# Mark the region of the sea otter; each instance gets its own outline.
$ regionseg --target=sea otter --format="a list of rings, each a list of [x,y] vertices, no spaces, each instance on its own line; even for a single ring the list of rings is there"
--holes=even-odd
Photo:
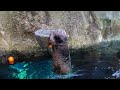
[[[58,74],[66,74],[70,72],[71,70],[71,61],[69,49],[68,44],[68,34],[67,36],[66,32],[62,31],[64,32],[58,31],[55,32],[51,34],[50,33],[50,37],[49,40],[52,46],[52,52],[51,52],[53,59],[53,63],[54,71]]]

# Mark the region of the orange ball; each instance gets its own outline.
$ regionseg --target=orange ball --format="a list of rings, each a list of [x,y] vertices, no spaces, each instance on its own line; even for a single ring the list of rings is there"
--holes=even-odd
[[[49,45],[48,48],[52,48],[52,45]]]
[[[14,57],[10,56],[8,59],[9,64],[14,64]]]

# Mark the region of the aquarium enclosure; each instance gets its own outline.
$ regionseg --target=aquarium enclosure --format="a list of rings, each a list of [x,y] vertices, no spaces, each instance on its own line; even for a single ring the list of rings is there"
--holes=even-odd
[[[120,11],[0,11],[0,79],[119,79],[120,77]]]

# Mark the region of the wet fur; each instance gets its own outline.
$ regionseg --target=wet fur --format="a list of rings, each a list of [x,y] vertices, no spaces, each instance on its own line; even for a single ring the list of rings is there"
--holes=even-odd
[[[61,35],[61,33],[53,33],[55,34],[51,35],[50,40],[53,45],[53,51],[52,55],[53,57],[53,61],[54,71],[59,74],[64,74],[68,73],[71,69],[71,61],[68,45],[68,41],[67,43],[68,40],[66,35]]]

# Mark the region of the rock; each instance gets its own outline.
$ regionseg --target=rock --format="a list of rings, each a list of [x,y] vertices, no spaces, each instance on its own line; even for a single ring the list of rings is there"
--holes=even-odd
[[[29,52],[27,53],[36,52],[37,54],[38,49],[41,49],[41,52],[43,52],[42,48],[39,45],[35,37],[34,32],[39,29],[53,29],[55,30],[60,28],[64,29],[69,36],[69,41],[68,43],[70,48],[73,49],[77,49],[91,46],[99,43],[104,41],[119,40],[120,35],[120,31],[119,29],[120,27],[119,22],[120,22],[119,18],[120,12],[118,11],[112,12],[114,11],[0,11],[0,48],[5,50],[5,51],[9,52],[13,50],[17,50],[19,52]]]

